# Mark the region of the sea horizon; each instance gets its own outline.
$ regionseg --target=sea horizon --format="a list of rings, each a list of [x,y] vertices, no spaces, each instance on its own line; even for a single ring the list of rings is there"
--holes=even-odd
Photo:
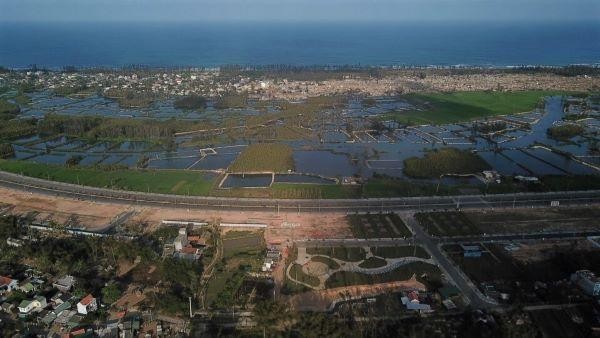
[[[34,64],[41,68],[58,70],[66,66],[82,68],[120,68],[132,65],[141,65],[153,68],[210,68],[228,65],[353,66],[370,67],[466,67],[503,68],[528,66],[600,65],[600,22],[426,22],[422,23],[360,22],[355,23],[325,22],[237,22],[182,23],[122,22],[55,22],[49,23],[5,22],[0,24],[0,66],[16,69],[25,69]]]

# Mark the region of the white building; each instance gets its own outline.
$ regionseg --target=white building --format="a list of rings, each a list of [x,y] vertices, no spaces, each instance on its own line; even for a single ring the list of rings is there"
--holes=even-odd
[[[591,296],[600,296],[600,279],[592,272],[588,270],[579,270],[571,275],[571,281],[575,283],[587,294]]]
[[[174,246],[176,251],[181,251],[184,247],[188,245],[189,243],[187,236],[187,229],[183,227],[179,229],[179,231],[178,235],[174,241]]]
[[[42,310],[47,307],[47,305],[46,298],[42,296],[36,296],[31,300],[24,300],[19,304],[18,308],[21,315],[26,315],[32,312],[38,312]]]
[[[97,310],[97,300],[90,294],[87,295],[87,296],[82,299],[81,300],[81,301],[77,303],[77,312],[80,314],[84,314],[84,315],[94,311]]]

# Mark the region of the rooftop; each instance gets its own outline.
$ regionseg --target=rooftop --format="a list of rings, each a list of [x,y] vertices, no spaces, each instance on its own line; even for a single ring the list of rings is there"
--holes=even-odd
[[[90,304],[95,298],[90,294],[89,294],[83,298],[80,302],[81,304],[86,306]]]

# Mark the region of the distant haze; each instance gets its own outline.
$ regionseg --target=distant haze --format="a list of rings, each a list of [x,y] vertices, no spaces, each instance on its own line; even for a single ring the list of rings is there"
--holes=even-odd
[[[195,21],[199,22],[214,21],[391,21],[395,22],[424,21],[578,21],[600,20],[600,0],[594,0],[211,0],[16,0],[0,0],[0,22],[83,21]]]

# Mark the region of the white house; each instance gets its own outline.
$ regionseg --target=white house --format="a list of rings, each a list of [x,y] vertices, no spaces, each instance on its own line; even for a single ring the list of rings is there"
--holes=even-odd
[[[84,315],[94,311],[97,310],[97,300],[90,294],[87,295],[87,296],[82,299],[81,300],[81,301],[77,303],[77,312],[80,314],[84,314]]]
[[[19,304],[18,308],[21,315],[26,315],[32,312],[38,312],[42,310],[47,307],[47,305],[46,298],[42,296],[36,296],[31,300],[24,300]]]
[[[18,281],[8,277],[2,276],[0,276],[0,294],[3,294],[12,291],[18,287]]]

